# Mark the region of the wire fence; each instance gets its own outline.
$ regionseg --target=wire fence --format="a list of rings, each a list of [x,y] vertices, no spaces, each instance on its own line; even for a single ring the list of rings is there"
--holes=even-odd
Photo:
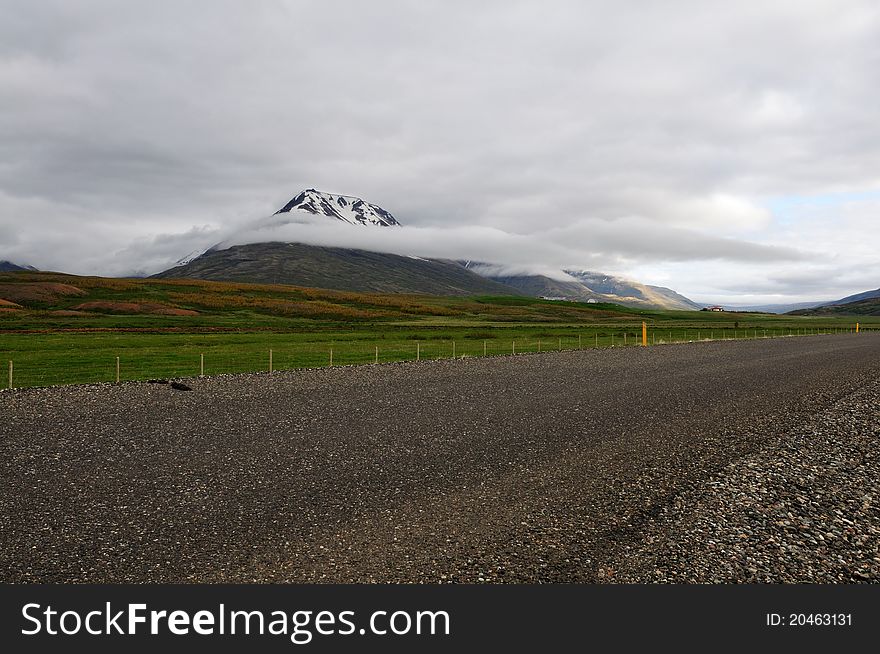
[[[638,347],[643,345],[656,346],[677,343],[800,337],[830,334],[855,334],[854,328],[748,328],[677,329],[671,328],[623,329],[596,329],[550,337],[509,337],[444,339],[416,338],[396,340],[384,338],[285,343],[281,342],[209,344],[199,342],[182,344],[176,347],[126,345],[115,348],[105,342],[98,348],[37,349],[3,352],[9,363],[4,388],[190,378],[234,373],[273,372],[303,368],[462,358],[528,354],[598,348]],[[877,330],[861,328],[861,332]]]

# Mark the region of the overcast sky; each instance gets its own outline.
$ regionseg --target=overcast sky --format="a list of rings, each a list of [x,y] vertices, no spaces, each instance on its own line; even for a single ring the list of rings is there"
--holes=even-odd
[[[120,275],[159,271],[190,251],[247,231],[305,187],[358,196],[390,210],[410,231],[393,237],[395,252],[486,259],[535,271],[567,266],[612,272],[672,288],[697,300],[769,302],[835,298],[880,286],[880,82],[880,4],[874,1],[710,2],[430,2],[240,1],[164,2],[0,0],[0,258],[80,274]],[[378,247],[376,233],[303,226],[303,239]]]

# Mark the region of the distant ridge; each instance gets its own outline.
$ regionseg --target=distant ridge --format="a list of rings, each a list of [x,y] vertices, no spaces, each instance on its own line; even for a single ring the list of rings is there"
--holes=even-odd
[[[641,284],[637,282],[606,274],[583,270],[567,270],[561,271],[573,279],[561,280],[542,275],[508,275],[498,273],[498,266],[468,261],[460,263],[468,268],[493,280],[514,288],[529,296],[575,301],[591,301],[618,304],[640,308],[658,308],[680,310],[700,310],[703,306],[668,288]]]
[[[788,312],[792,315],[851,315],[880,316],[880,288],[852,295],[818,307]]]
[[[2,260],[0,263],[0,272],[34,271],[37,271],[37,268],[31,266],[23,265],[16,264],[10,261]]]

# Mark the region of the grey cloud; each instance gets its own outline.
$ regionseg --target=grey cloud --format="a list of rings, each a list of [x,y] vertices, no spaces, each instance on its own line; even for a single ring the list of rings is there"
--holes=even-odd
[[[686,294],[703,283],[675,262],[723,261],[730,280],[749,277],[742,266],[764,262],[780,274],[798,267],[806,251],[825,258],[856,246],[861,235],[844,230],[834,244],[782,234],[764,205],[770,196],[867,189],[880,187],[880,129],[871,109],[880,103],[875,64],[880,58],[880,9],[869,1],[742,3],[495,2],[475,3],[221,1],[126,3],[98,1],[6,3],[0,32],[0,237],[13,225],[17,243],[0,239],[0,258],[25,257],[43,266],[106,274],[129,267],[146,270],[183,254],[205,233],[189,231],[199,224],[231,235],[252,217],[266,215],[307,186],[358,196],[386,207],[412,228],[496,230],[499,257],[515,242],[516,259],[551,269],[559,261],[643,271],[677,270],[668,283]],[[166,244],[155,234],[179,234]]]

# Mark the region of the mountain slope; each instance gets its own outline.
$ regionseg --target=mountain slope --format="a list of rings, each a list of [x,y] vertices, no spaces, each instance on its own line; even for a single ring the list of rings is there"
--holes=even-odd
[[[849,296],[822,306],[789,312],[792,315],[813,315],[817,316],[830,315],[876,316],[880,315],[880,289],[876,289]]]
[[[868,291],[848,296],[837,301],[826,303],[829,305],[837,305],[848,304],[861,301],[880,298],[880,288]]]
[[[6,260],[2,260],[0,263],[0,272],[32,271],[36,271],[37,269],[31,266],[22,266]]]
[[[411,257],[343,248],[314,246],[296,243],[259,243],[209,251],[190,262],[159,273],[155,278],[191,278],[207,280],[281,284],[361,292],[430,294],[435,295],[519,295],[518,291],[473,273],[454,262]]]
[[[699,310],[703,306],[668,288],[643,284],[615,276],[584,270],[579,271],[567,269],[564,272],[570,275],[594,292],[617,298],[616,301],[622,304],[630,304],[636,306],[642,306],[646,305],[668,309]]]
[[[788,313],[789,315],[814,316],[848,315],[853,316],[880,316],[880,298],[870,298],[844,304],[828,305],[811,309],[794,311]]]
[[[469,269],[488,278],[514,288],[527,296],[580,301],[592,301],[613,303],[640,308],[655,308],[681,310],[700,310],[702,306],[668,288],[646,285],[614,276],[588,271],[565,270],[564,273],[575,279],[567,280],[559,280],[543,275],[506,275],[497,273],[498,267],[491,264],[466,261],[461,264]]]

